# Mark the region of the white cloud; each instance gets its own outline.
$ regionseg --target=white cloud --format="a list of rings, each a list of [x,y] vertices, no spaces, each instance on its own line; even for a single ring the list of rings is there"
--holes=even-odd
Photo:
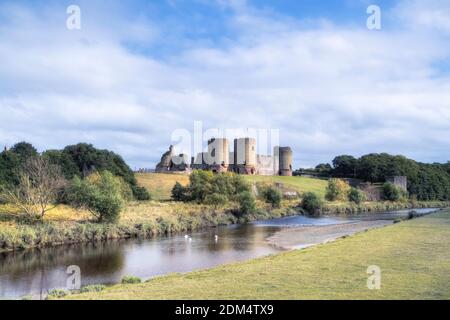
[[[58,148],[84,140],[120,152],[134,167],[153,166],[169,143],[171,132],[177,128],[192,129],[194,120],[203,120],[206,126],[227,128],[246,127],[280,128],[282,144],[293,146],[296,166],[307,166],[330,160],[337,154],[348,153],[359,155],[364,153],[385,151],[407,155],[423,161],[447,161],[450,142],[442,137],[450,136],[450,80],[435,64],[449,56],[450,46],[442,42],[443,35],[435,32],[410,33],[408,28],[396,31],[371,32],[363,28],[344,28],[329,22],[319,21],[313,25],[256,11],[243,2],[236,2],[231,4],[235,12],[228,24],[239,33],[237,39],[229,39],[221,46],[197,45],[160,59],[132,53],[122,42],[126,39],[145,45],[157,41],[163,31],[142,19],[117,33],[93,23],[84,24],[81,33],[70,32],[59,26],[51,13],[47,22],[40,21],[43,14],[18,7],[10,11],[10,23],[0,25],[0,62],[0,83],[5,84],[0,91],[0,142],[9,145],[20,140],[29,140],[41,149]],[[125,25],[123,21],[116,21],[115,26]]]

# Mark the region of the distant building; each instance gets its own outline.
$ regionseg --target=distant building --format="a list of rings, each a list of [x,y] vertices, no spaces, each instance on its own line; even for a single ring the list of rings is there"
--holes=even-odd
[[[407,191],[407,177],[405,176],[391,176],[386,179],[386,181],[395,185],[399,187],[405,191]]]
[[[171,145],[169,150],[162,155],[161,160],[156,167],[155,172],[189,172],[193,169],[204,170],[210,170],[217,173],[222,172],[232,172],[240,174],[253,175],[273,175],[292,176],[292,160],[293,154],[290,147],[275,147],[272,155],[261,155],[257,154],[257,143],[256,139],[247,137],[234,139],[232,151],[230,151],[230,145],[227,139],[223,138],[213,138],[208,141],[208,151],[200,153],[192,157],[189,165],[186,155],[174,156],[173,149]]]

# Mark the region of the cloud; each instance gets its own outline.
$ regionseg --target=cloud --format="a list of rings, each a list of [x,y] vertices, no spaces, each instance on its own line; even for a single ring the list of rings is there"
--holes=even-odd
[[[330,160],[336,155],[346,153],[358,155],[370,152],[388,152],[407,155],[422,161],[444,161],[448,160],[450,128],[450,77],[436,62],[445,60],[450,53],[450,46],[445,44],[446,34],[445,24],[433,30],[413,34],[409,31],[415,27],[404,22],[397,28],[372,33],[364,25],[351,27],[320,19],[316,21],[289,18],[270,10],[257,10],[245,1],[231,2],[219,1],[219,7],[232,9],[232,14],[223,16],[223,24],[232,32],[219,35],[213,40],[188,40],[180,30],[170,31],[165,25],[136,12],[133,21],[114,6],[97,18],[87,3],[82,6],[83,15],[89,18],[78,33],[65,30],[65,9],[57,6],[38,8],[8,5],[9,18],[0,24],[0,84],[0,110],[1,114],[0,143],[9,145],[20,140],[32,141],[40,150],[60,147],[83,140],[119,152],[134,167],[152,167],[170,142],[171,133],[178,128],[192,129],[194,120],[203,120],[205,127],[234,128],[279,128],[282,145],[292,145],[296,166],[310,166]],[[176,45],[163,56],[154,53],[159,45],[166,46],[165,36],[185,44]],[[391,19],[404,21],[399,9],[405,3],[401,3],[391,12]]]

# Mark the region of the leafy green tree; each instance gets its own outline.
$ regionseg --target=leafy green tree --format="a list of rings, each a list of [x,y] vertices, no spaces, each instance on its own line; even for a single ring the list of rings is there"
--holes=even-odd
[[[360,190],[352,187],[349,192],[348,197],[349,201],[359,204],[363,202],[366,198],[364,193]]]
[[[189,179],[189,183],[188,187],[190,195],[191,195],[191,199],[200,203],[204,202],[207,195],[213,193],[213,188],[212,183],[214,175],[211,171],[196,170],[191,173]]]
[[[273,208],[279,208],[281,205],[282,195],[281,191],[277,188],[273,186],[268,186],[263,188],[262,192],[262,196],[265,202],[271,204]]]
[[[339,179],[333,178],[328,181],[328,184],[326,190],[326,196],[325,196],[328,201],[344,201],[348,199],[348,194],[350,190],[350,188],[349,184],[345,181],[341,179]]]
[[[184,201],[188,200],[188,198],[187,194],[188,188],[187,188],[182,185],[177,181],[173,188],[172,187],[171,196],[172,200],[177,201]]]
[[[238,202],[240,207],[240,212],[241,214],[245,214],[254,213],[256,210],[256,203],[254,195],[249,191],[244,191],[240,193],[239,193],[237,197]]]
[[[80,175],[79,169],[69,154],[65,153],[60,150],[47,150],[41,155],[46,159],[53,165],[60,165],[62,173],[66,179],[72,179],[76,175]]]
[[[38,153],[35,147],[29,143],[25,142],[20,142],[16,144],[9,150],[12,152],[18,155],[21,160],[22,164],[23,163],[28,159],[35,157],[39,154]]]
[[[135,199],[139,201],[148,201],[152,199],[151,195],[147,189],[145,187],[141,186],[134,186],[131,190],[134,195]]]
[[[111,223],[119,221],[120,213],[124,203],[121,192],[121,181],[108,171],[105,171],[100,174],[98,179],[95,177],[91,179],[88,178],[83,180],[76,175],[72,180],[69,190],[69,200],[72,205],[79,208],[84,208],[90,211],[95,218],[100,222],[107,222]]]
[[[0,153],[0,185],[5,185],[3,186],[9,185],[9,186],[13,185],[17,185],[19,182],[19,170],[21,165],[21,161],[18,155],[8,150]]]
[[[339,177],[353,177],[356,175],[357,159],[352,156],[348,155],[342,155],[334,158],[332,162],[333,164],[333,175]]]
[[[310,214],[318,214],[323,206],[323,201],[319,196],[314,193],[310,192],[306,193],[305,193],[303,197],[300,205],[304,210]]]
[[[389,201],[398,201],[406,198],[406,193],[399,187],[394,184],[388,182],[383,185],[383,199]]]
[[[315,173],[320,176],[323,177],[329,177],[332,173],[333,175],[333,169],[331,165],[327,163],[323,163],[318,165],[314,168]]]
[[[226,195],[225,194],[217,193],[213,193],[208,195],[207,195],[205,199],[205,203],[213,206],[216,208],[220,206],[225,205],[228,201],[228,199]]]

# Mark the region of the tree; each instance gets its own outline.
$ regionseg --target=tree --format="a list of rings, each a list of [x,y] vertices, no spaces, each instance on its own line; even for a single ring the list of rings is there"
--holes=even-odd
[[[171,194],[171,198],[175,201],[185,201],[188,199],[187,194],[187,188],[183,186],[177,181],[173,188],[172,189]]]
[[[205,203],[214,206],[214,208],[216,208],[220,206],[225,205],[228,201],[227,195],[218,193],[214,193],[206,196],[205,201]]]
[[[23,163],[27,160],[38,156],[38,153],[35,147],[29,143],[25,142],[20,142],[16,144],[9,150],[12,152],[18,155],[22,162]]]
[[[365,201],[365,195],[361,190],[352,187],[348,195],[349,202],[350,201],[351,201],[357,204],[359,204],[364,201]]]
[[[341,177],[354,177],[356,174],[357,159],[352,156],[348,155],[342,155],[334,158],[332,162],[334,167],[333,172],[334,176]]]
[[[136,186],[133,188],[131,188],[133,194],[137,201],[147,201],[152,199],[151,195],[148,190],[144,187],[140,186]]]
[[[80,172],[77,166],[69,154],[65,153],[60,150],[47,150],[41,155],[46,159],[52,164],[60,166],[62,173],[66,179],[70,180],[76,175],[80,175]]]
[[[345,181],[341,179],[337,179],[333,178],[328,181],[328,185],[326,191],[326,196],[325,196],[328,201],[343,201],[347,200],[349,191],[350,191],[350,187],[348,183]]]
[[[21,164],[19,156],[11,151],[7,150],[0,153],[0,186],[8,186],[17,185],[19,182],[19,177],[18,175]]]
[[[2,187],[2,197],[5,201],[14,205],[22,210],[27,216],[42,218],[45,213],[57,206],[57,198],[62,191],[66,184],[66,180],[62,176],[61,171],[59,167],[51,164],[44,158],[37,156],[28,159],[22,167],[18,175],[19,179],[17,185],[10,185]]]
[[[86,209],[100,222],[106,222],[110,223],[117,222],[120,217],[120,213],[124,203],[121,192],[121,184],[120,180],[108,171],[105,171],[100,174],[98,180],[97,178],[85,179],[83,180],[76,176],[72,179],[69,189],[69,201],[74,207]]]
[[[265,201],[266,202],[272,205],[273,208],[279,208],[281,205],[282,195],[281,191],[277,188],[273,186],[268,186],[263,188],[262,192],[262,196]]]
[[[300,205],[304,210],[310,214],[315,214],[319,213],[323,205],[323,201],[322,200],[319,196],[314,193],[310,192],[307,192],[303,197],[302,201]]]
[[[317,165],[314,170],[318,175],[323,177],[327,177],[331,175],[333,171],[333,169],[331,165],[327,163],[323,163],[318,165]]]

